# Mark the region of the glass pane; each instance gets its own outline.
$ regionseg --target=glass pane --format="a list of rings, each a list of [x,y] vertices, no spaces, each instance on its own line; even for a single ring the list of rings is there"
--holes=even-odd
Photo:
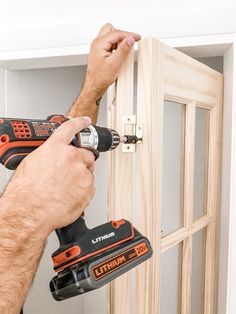
[[[180,307],[181,285],[180,286],[181,278],[181,264],[182,248],[182,244],[174,247],[162,254],[161,259],[161,280],[160,303],[160,309],[161,307],[160,314],[180,314]]]
[[[193,216],[194,220],[202,216],[206,213],[206,207],[207,185],[207,170],[208,152],[209,130],[209,111],[205,109],[200,108],[196,108],[196,116],[195,139],[195,150],[194,173],[194,209]]]
[[[206,244],[205,233],[205,229],[203,229],[193,235],[193,250],[192,273],[192,281],[191,304],[191,314],[203,314],[204,312],[204,284],[205,274],[204,276],[205,270],[205,254]]]
[[[176,230],[182,226],[183,193],[184,162],[184,144],[185,122],[185,105],[168,101],[164,101],[164,114],[163,137],[163,192],[162,215],[162,234],[163,236]]]

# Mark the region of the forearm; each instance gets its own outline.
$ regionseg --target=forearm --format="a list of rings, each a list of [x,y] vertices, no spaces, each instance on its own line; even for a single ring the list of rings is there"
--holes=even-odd
[[[88,86],[85,84],[80,94],[75,101],[72,106],[68,113],[68,115],[74,118],[77,117],[83,116],[87,116],[91,118],[93,124],[96,124],[99,110],[99,106],[97,102],[100,97],[98,95],[93,89],[93,88]]]
[[[109,23],[102,27],[97,37],[92,42],[89,56],[85,82],[81,93],[74,103],[68,114],[68,115],[73,117],[84,116],[88,116],[92,119],[92,123],[96,125],[99,107],[95,102],[104,95],[107,89],[116,79],[124,61],[130,52],[135,42],[140,41],[141,36],[135,33],[117,30]]]
[[[36,208],[27,207],[27,199],[19,199],[15,200],[3,196],[0,200],[0,230],[1,234],[0,241],[0,296],[0,313],[13,314],[19,314],[27,294],[30,288],[38,266],[41,257],[43,253],[48,233],[44,228],[42,221],[37,217]]]

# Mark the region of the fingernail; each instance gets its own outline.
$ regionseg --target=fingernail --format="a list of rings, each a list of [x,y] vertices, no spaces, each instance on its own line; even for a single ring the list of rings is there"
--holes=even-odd
[[[132,37],[128,37],[127,39],[127,43],[131,46],[133,46],[135,42],[135,41]]]
[[[80,117],[86,120],[90,123],[91,123],[91,118],[87,116],[82,116],[84,117]]]

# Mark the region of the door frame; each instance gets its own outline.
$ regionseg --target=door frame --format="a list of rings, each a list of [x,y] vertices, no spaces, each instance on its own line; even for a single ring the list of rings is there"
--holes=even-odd
[[[236,220],[236,192],[236,107],[234,103],[236,104],[236,34],[213,35],[182,37],[176,37],[160,39],[165,43],[193,57],[202,57],[223,56],[224,60],[224,95],[223,118],[222,170],[221,207],[219,219],[220,240],[218,262],[219,268],[218,305],[218,313],[233,314],[236,307],[236,299],[234,295],[236,288],[236,250],[236,229],[234,223]],[[5,70],[12,70],[44,68],[86,64],[88,54],[88,50],[83,48],[78,51],[77,49],[68,50],[68,46],[58,49],[58,54],[53,56],[49,54],[47,57],[44,52],[40,58],[40,50],[37,54],[37,58],[25,58],[24,54],[21,59],[20,55],[14,56],[6,61],[0,60],[1,67]]]

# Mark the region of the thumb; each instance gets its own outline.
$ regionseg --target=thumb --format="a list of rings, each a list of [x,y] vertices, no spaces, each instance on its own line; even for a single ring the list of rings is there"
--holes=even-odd
[[[119,44],[117,49],[110,57],[110,61],[117,65],[119,67],[120,67],[124,60],[127,56],[131,50],[135,42],[135,40],[133,37],[129,36],[129,37],[124,38],[120,44]]]
[[[82,130],[87,127],[91,124],[91,119],[88,117],[82,117],[78,118],[71,118],[67,121],[62,124],[54,133],[52,137],[55,139],[56,138],[63,140],[66,144],[70,144],[77,133],[78,133]]]

